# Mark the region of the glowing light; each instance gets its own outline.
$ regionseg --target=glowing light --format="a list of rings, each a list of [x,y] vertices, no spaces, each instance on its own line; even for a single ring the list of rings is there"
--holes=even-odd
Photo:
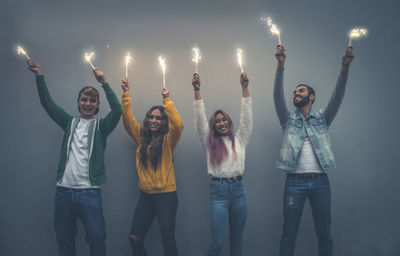
[[[240,48],[236,49],[237,61],[240,67],[242,74],[244,71],[243,72],[242,57],[242,50],[243,49]]]
[[[352,29],[349,33],[349,46],[353,45],[352,44],[352,39],[355,38],[359,38],[363,37],[367,35],[367,29],[363,28],[356,28]]]
[[[165,59],[163,59],[161,55],[158,58],[159,64],[162,70],[162,82],[163,88],[166,88],[165,83],[165,78],[166,68]]]
[[[125,57],[125,61],[126,73],[125,77],[128,78],[128,68],[130,61],[133,61],[133,59],[130,54],[129,51]]]
[[[195,64],[195,73],[198,73],[198,66],[199,60],[201,60],[200,52],[198,48],[194,48],[192,49],[193,55],[192,63],[193,61]]]
[[[17,46],[17,54],[20,55],[24,55],[28,61],[30,58],[26,52],[21,46]]]
[[[277,36],[278,40],[278,44],[282,45],[281,44],[280,32],[276,25],[272,23],[272,19],[269,17],[265,18],[261,18],[261,20],[268,28],[272,34]]]
[[[92,63],[92,60],[94,56],[94,52],[89,52],[91,53],[84,52],[84,56],[85,60],[89,63],[93,70],[95,69],[95,68]]]

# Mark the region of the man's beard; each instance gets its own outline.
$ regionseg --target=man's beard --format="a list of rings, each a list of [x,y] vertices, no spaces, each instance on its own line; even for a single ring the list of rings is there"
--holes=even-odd
[[[296,101],[295,101],[297,97],[293,99],[293,102],[296,107],[299,108],[305,107],[309,102],[310,98],[310,95],[308,95],[308,96],[302,99],[300,99],[302,100],[296,103]]]

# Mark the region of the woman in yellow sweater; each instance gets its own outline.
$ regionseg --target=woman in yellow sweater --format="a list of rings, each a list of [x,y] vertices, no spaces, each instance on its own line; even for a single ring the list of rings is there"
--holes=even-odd
[[[154,106],[147,112],[142,127],[136,120],[133,115],[131,104],[131,99],[129,93],[129,84],[127,79],[122,79],[121,86],[123,90],[122,99],[122,113],[124,128],[138,145],[136,153],[136,163],[138,178],[138,185],[141,192],[139,200],[136,207],[129,238],[134,256],[138,256],[147,255],[144,245],[144,238],[154,218],[157,217],[164,249],[164,255],[173,256],[177,255],[177,249],[175,239],[175,221],[178,203],[174,167],[172,161],[174,151],[181,136],[183,129],[183,123],[178,112],[169,97],[169,91],[165,88],[161,91],[163,106]]]

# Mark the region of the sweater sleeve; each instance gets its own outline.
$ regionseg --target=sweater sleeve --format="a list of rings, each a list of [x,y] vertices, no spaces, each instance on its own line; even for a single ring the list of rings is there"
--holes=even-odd
[[[242,144],[243,145],[247,145],[252,129],[253,124],[252,107],[252,101],[251,97],[247,97],[249,98],[241,98],[241,107],[240,120],[240,124],[238,129],[237,134]]]
[[[46,85],[45,80],[43,75],[37,75],[36,78],[36,82],[40,100],[42,106],[53,121],[55,121],[64,131],[67,127],[69,122],[72,118],[72,116],[67,113],[59,106],[54,102],[50,94]]]
[[[289,114],[289,111],[286,104],[284,95],[283,90],[283,79],[284,69],[282,68],[277,68],[275,76],[274,86],[274,90],[273,94],[274,98],[275,109],[280,122],[281,126],[284,127],[288,118]]]
[[[112,89],[108,83],[102,85],[103,90],[104,89],[108,103],[109,103],[111,110],[106,116],[102,119],[101,126],[105,135],[107,135],[111,133],[115,128],[119,121],[122,113],[122,110],[121,105],[117,97]]]
[[[337,81],[336,86],[331,97],[327,106],[324,111],[324,115],[326,119],[327,125],[329,127],[337,113],[342,102],[344,96],[346,84],[348,76],[348,70],[347,72],[343,71],[341,71]]]
[[[201,145],[206,152],[207,148],[207,141],[209,130],[208,122],[207,121],[205,111],[205,106],[203,101],[202,99],[200,100],[194,100],[193,104],[194,116],[194,126],[197,133],[200,139]]]
[[[124,127],[127,132],[133,139],[137,144],[140,144],[141,140],[140,132],[141,130],[141,126],[136,120],[133,115],[133,113],[131,105],[131,97],[129,96],[129,92],[126,92],[122,94],[122,118],[124,126]]]
[[[165,111],[165,112],[168,117],[169,127],[168,138],[170,142],[172,152],[174,151],[181,136],[183,129],[183,123],[181,118],[175,106],[173,101],[168,97],[163,99],[163,104]]]

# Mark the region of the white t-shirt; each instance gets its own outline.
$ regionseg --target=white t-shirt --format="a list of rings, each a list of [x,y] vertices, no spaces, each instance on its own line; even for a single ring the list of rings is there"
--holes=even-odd
[[[76,128],[74,132],[69,154],[62,179],[56,184],[59,186],[71,188],[77,188],[81,189],[86,188],[93,188],[90,183],[89,176],[89,155],[88,134],[88,130],[89,126],[95,119],[88,119],[80,118]]]
[[[312,147],[312,145],[308,137],[307,137],[304,142],[299,154],[294,171],[294,173],[323,173],[323,171],[317,158]]]

